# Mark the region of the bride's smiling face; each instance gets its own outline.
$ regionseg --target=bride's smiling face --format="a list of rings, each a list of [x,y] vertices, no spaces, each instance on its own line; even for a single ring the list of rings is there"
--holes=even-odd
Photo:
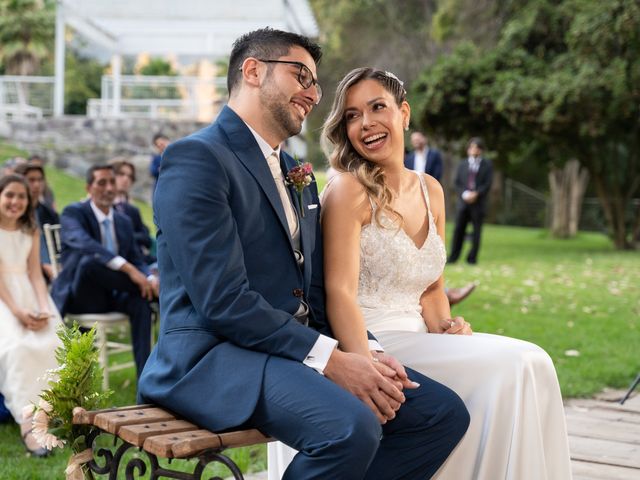
[[[403,129],[409,123],[410,109],[408,104],[405,100],[398,106],[393,95],[381,84],[377,81],[372,79],[366,79],[352,86],[347,92],[345,104],[344,119],[348,138],[351,144],[358,154],[368,160],[378,164],[386,164],[394,160],[402,162],[404,155],[404,136]]]

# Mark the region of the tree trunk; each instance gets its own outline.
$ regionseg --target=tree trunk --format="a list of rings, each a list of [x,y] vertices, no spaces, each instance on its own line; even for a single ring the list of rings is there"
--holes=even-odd
[[[633,248],[627,237],[627,231],[625,223],[625,206],[618,191],[611,191],[604,182],[601,176],[595,175],[594,182],[599,199],[604,211],[606,219],[610,229],[610,233],[616,248],[620,250]]]
[[[577,234],[583,199],[589,177],[587,170],[581,167],[579,161],[574,159],[567,162],[562,170],[552,167],[549,173],[549,180],[551,195],[551,232],[553,236],[560,238],[571,238]]]

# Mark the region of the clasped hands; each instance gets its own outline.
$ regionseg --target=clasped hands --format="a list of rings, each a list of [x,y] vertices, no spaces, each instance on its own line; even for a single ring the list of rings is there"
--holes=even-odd
[[[335,349],[324,370],[325,376],[356,396],[370,408],[382,425],[396,417],[396,413],[405,400],[403,389],[412,389],[419,388],[419,384],[410,380],[404,368],[396,358],[380,352],[373,352],[369,355],[345,352]]]
[[[24,309],[18,309],[14,314],[27,330],[38,331],[45,327],[48,323],[48,319],[52,316],[50,312],[44,311],[31,311]]]

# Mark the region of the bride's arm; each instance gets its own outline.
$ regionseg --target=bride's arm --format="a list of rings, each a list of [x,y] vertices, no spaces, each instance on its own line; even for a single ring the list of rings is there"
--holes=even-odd
[[[369,220],[371,208],[363,187],[352,175],[344,174],[333,178],[324,191],[322,209],[322,222],[324,253],[324,268],[327,316],[335,337],[339,342],[341,350],[360,354],[371,357],[364,319],[357,303],[357,296],[360,261],[360,235],[363,224]]]
[[[447,320],[451,318],[450,306],[445,291],[445,284],[444,275],[441,275],[439,279],[431,285],[422,295],[420,301],[422,308],[422,316],[430,333],[442,333],[446,330]],[[436,229],[443,242],[445,241],[445,206],[443,189],[438,181],[429,176],[425,176],[428,188],[431,211],[436,225]]]

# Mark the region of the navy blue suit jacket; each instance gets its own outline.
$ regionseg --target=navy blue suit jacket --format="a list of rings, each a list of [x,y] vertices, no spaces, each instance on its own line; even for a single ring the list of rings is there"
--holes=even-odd
[[[142,220],[140,210],[133,204],[126,202],[121,202],[113,206],[115,210],[129,217],[133,226],[135,239],[138,245],[150,249],[152,245],[152,241],[149,230]]]
[[[101,244],[101,232],[100,227],[88,200],[69,205],[64,209],[60,218],[61,230],[60,229],[62,247],[61,258],[62,270],[52,284],[51,295],[59,311],[64,315],[71,295],[75,272],[82,258],[89,255],[105,265],[116,256]],[[114,210],[114,225],[118,247],[118,254],[131,263],[144,273],[148,273],[148,269],[144,262],[140,251],[135,241],[132,223],[128,217]]]
[[[304,217],[299,216],[303,268],[298,267],[282,203],[268,166],[255,139],[243,121],[229,107],[225,107],[215,123],[170,145],[163,155],[161,172],[154,198],[158,260],[161,278],[160,307],[162,318],[159,340],[148,361],[139,382],[139,401],[157,403],[199,423],[203,427],[216,431],[238,426],[247,420],[254,410],[260,393],[265,363],[271,354],[302,362],[317,340],[319,331],[331,335],[325,319],[321,237],[319,227],[319,202],[315,183],[304,189],[302,203],[294,202],[298,211],[304,209]],[[309,328],[292,317],[299,306],[302,291],[311,308]],[[295,160],[283,153],[280,157],[286,171],[295,165]]]
[[[440,181],[443,173],[443,163],[440,151],[430,147],[428,150],[424,173],[428,174]],[[404,162],[406,168],[413,170],[415,159],[415,152],[413,151],[406,154]]]
[[[475,189],[478,193],[478,200],[472,204],[468,204],[461,199],[461,195],[467,188],[469,169],[469,165],[468,158],[462,159],[458,166],[456,173],[454,184],[459,198],[458,203],[458,208],[477,208],[484,212],[492,183],[493,175],[493,171],[492,162],[486,158],[482,157],[475,180],[476,187]]]

